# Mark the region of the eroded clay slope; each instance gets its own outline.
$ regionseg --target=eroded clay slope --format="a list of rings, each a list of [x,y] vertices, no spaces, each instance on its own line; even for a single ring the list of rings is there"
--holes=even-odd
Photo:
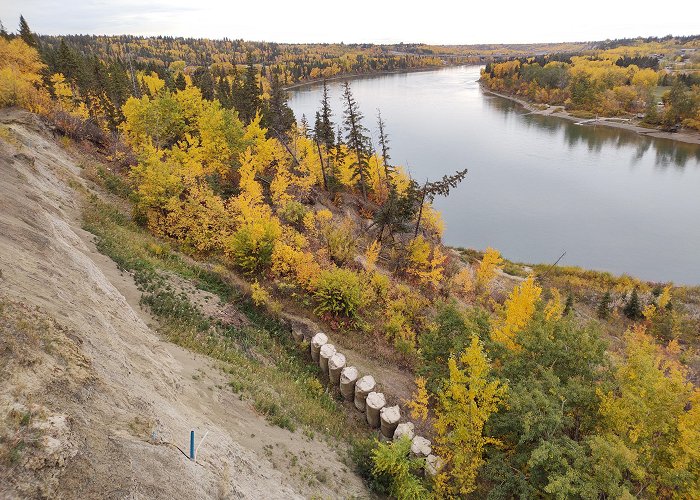
[[[36,116],[17,110],[0,110],[0,298],[48,317],[57,327],[47,342],[39,332],[41,352],[31,364],[22,361],[21,327],[7,332],[1,342],[15,342],[0,351],[0,372],[8,374],[0,380],[0,417],[32,414],[22,426],[45,426],[35,450],[16,457],[11,469],[0,473],[0,497],[105,498],[270,498],[365,496],[363,486],[327,445],[267,424],[225,387],[227,382],[208,358],[200,357],[160,340],[145,322],[149,320],[138,308],[138,292],[128,276],[123,276],[110,260],[96,252],[87,233],[80,229],[81,185],[79,161],[61,148]],[[337,480],[314,484],[270,458],[272,447],[281,455],[297,456],[311,469],[323,467]],[[209,433],[195,464],[184,458],[175,445],[185,450],[190,428]],[[62,346],[57,350],[44,348],[46,343]]]

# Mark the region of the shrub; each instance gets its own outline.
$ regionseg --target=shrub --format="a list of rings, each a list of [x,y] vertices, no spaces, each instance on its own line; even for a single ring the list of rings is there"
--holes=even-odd
[[[321,272],[316,284],[316,290],[314,296],[319,305],[314,311],[318,314],[330,313],[336,316],[344,316],[350,318],[355,318],[359,309],[362,304],[362,291],[359,277],[355,272],[344,269],[334,269]]]
[[[351,219],[345,218],[341,224],[336,226],[329,223],[325,224],[322,229],[322,235],[328,249],[331,259],[338,265],[342,265],[354,256],[356,252],[356,241],[353,235],[354,224]]]
[[[429,491],[418,476],[424,464],[424,459],[410,458],[411,440],[404,435],[400,440],[389,443],[379,443],[372,452],[373,470],[373,475],[378,478],[382,478],[384,482],[390,482],[390,494],[400,500],[426,499],[430,497]]]
[[[256,281],[251,285],[251,298],[256,306],[259,306],[268,304],[270,300],[269,294],[265,288]]]
[[[257,224],[244,226],[234,233],[229,239],[226,252],[236,267],[240,268],[245,274],[250,275],[265,269],[270,266],[275,243],[279,235],[279,227],[271,222]]]
[[[279,211],[279,215],[282,220],[287,223],[299,227],[301,227],[303,220],[307,213],[307,210],[302,203],[293,200],[286,203],[283,208]]]

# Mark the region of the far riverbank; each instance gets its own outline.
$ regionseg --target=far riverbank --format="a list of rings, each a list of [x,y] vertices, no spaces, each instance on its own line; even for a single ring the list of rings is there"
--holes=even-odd
[[[391,70],[385,70],[366,73],[341,73],[328,78],[318,78],[296,83],[283,88],[288,91],[311,85],[322,83],[324,80],[328,82],[377,77],[398,74],[404,74],[436,71],[442,69],[470,65],[468,64],[446,64],[439,66],[435,66],[415,68]]]
[[[660,130],[643,127],[631,121],[627,122],[618,121],[618,118],[602,117],[593,120],[589,120],[578,118],[563,110],[563,106],[555,106],[543,104],[546,108],[540,109],[538,105],[517,97],[511,95],[493,91],[480,84],[482,91],[487,94],[490,94],[516,102],[533,114],[561,118],[576,122],[587,122],[583,125],[600,125],[608,127],[617,128],[633,131],[641,135],[663,139],[667,139],[692,144],[700,144],[700,132],[683,129],[678,132],[665,132]]]

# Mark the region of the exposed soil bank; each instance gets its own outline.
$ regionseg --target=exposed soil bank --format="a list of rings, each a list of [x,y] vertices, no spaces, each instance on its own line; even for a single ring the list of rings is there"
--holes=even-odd
[[[81,174],[82,158],[59,147],[38,117],[17,109],[0,110],[0,299],[18,311],[35,311],[56,327],[32,332],[21,322],[0,324],[0,433],[8,416],[16,415],[25,435],[40,435],[14,454],[9,469],[0,465],[0,498],[245,498],[364,497],[368,494],[360,479],[340,460],[333,443],[320,441],[269,424],[226,386],[229,381],[212,359],[189,352],[165,341],[150,327],[151,319],[139,306],[140,293],[131,278],[94,247],[92,235],[81,229],[82,197],[95,192]],[[195,463],[184,457],[191,428],[196,430],[196,443],[208,432]],[[34,335],[38,348],[21,350]]]

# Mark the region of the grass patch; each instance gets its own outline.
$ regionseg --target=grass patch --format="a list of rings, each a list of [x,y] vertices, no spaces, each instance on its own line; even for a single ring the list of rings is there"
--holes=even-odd
[[[319,368],[306,361],[306,355],[294,343],[287,328],[255,306],[249,298],[227,281],[225,268],[220,271],[206,269],[203,265],[186,260],[137,225],[111,205],[92,196],[85,211],[84,227],[96,236],[98,249],[114,260],[121,269],[132,272],[136,282],[143,293],[141,300],[159,320],[161,332],[173,343],[224,362],[225,371],[231,375],[231,388],[252,401],[254,408],[275,425],[292,430],[303,425],[335,438],[350,439],[366,430],[350,424],[345,413],[318,380]],[[189,300],[187,295],[174,289],[168,282],[168,273],[173,273],[191,282],[198,288],[215,294],[225,301],[231,301],[250,320],[250,326],[237,328],[204,316]]]

